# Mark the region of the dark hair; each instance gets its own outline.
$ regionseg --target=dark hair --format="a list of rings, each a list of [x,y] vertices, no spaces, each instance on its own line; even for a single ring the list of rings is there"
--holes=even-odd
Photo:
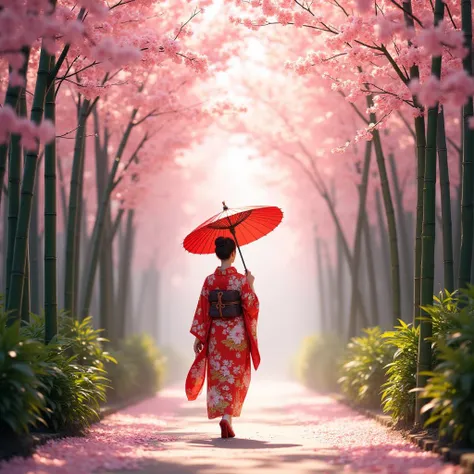
[[[226,260],[230,258],[231,254],[235,251],[236,247],[235,241],[229,237],[218,237],[215,241],[215,252],[217,257],[222,260]]]

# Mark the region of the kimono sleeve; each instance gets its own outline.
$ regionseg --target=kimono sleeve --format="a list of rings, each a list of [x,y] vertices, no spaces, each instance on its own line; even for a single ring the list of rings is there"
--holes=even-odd
[[[204,344],[207,336],[207,332],[210,320],[209,313],[209,303],[208,299],[209,289],[207,279],[206,279],[203,285],[199,298],[191,327],[190,332]]]
[[[245,279],[242,285],[241,290],[242,306],[245,313],[252,323],[252,334],[255,331],[254,337],[256,334],[256,326],[258,318],[259,310],[259,302],[258,298],[256,294],[251,288],[249,284],[246,279]]]

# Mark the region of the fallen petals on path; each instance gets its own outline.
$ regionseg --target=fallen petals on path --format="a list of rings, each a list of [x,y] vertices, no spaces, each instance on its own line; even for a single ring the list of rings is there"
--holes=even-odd
[[[110,416],[91,428],[89,434],[85,437],[72,437],[49,442],[43,446],[39,447],[31,459],[16,458],[0,464],[0,474],[6,474],[89,474],[99,470],[117,470],[138,469],[145,460],[152,460],[174,438],[159,434],[167,425],[153,414],[133,416],[124,412]],[[155,411],[159,412],[158,401],[155,397]]]
[[[217,421],[207,421],[204,396],[195,403],[187,402],[182,388],[164,390],[159,395],[111,416],[92,427],[87,437],[53,441],[39,448],[31,459],[15,459],[0,465],[0,474],[104,474],[108,472],[133,470],[134,474],[143,469],[145,473],[208,474],[310,473],[445,474],[461,474],[461,467],[443,463],[436,454],[422,451],[395,431],[391,431],[373,420],[365,417],[328,396],[315,394],[293,383],[282,382],[256,381],[251,388],[242,417],[233,423],[238,437],[233,440],[220,440]]]

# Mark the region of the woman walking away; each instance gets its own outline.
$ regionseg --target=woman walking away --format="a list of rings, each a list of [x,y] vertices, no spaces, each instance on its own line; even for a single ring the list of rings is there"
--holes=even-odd
[[[221,417],[220,423],[221,437],[226,438],[235,436],[232,425],[232,418],[240,415],[250,383],[251,375],[251,358],[256,371],[260,362],[257,338],[257,327],[259,308],[259,302],[254,290],[254,276],[249,272],[245,275],[239,274],[232,265],[236,255],[236,244],[232,238],[218,237],[215,242],[215,252],[221,263],[214,273],[205,279],[190,332],[195,336],[194,349],[196,357],[186,379],[186,393],[188,400],[195,400],[201,392],[207,371],[207,411],[209,420]]]

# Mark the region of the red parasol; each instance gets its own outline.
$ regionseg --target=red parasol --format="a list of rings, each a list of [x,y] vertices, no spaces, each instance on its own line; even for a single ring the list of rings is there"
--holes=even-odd
[[[234,238],[245,269],[247,271],[240,247],[255,241],[266,235],[276,228],[281,223],[283,216],[283,212],[278,207],[272,206],[256,206],[241,208],[229,209],[223,201],[223,211],[207,220],[188,235],[184,240],[183,245],[185,249],[191,253],[198,254],[212,254],[215,250],[215,239],[221,236]]]

